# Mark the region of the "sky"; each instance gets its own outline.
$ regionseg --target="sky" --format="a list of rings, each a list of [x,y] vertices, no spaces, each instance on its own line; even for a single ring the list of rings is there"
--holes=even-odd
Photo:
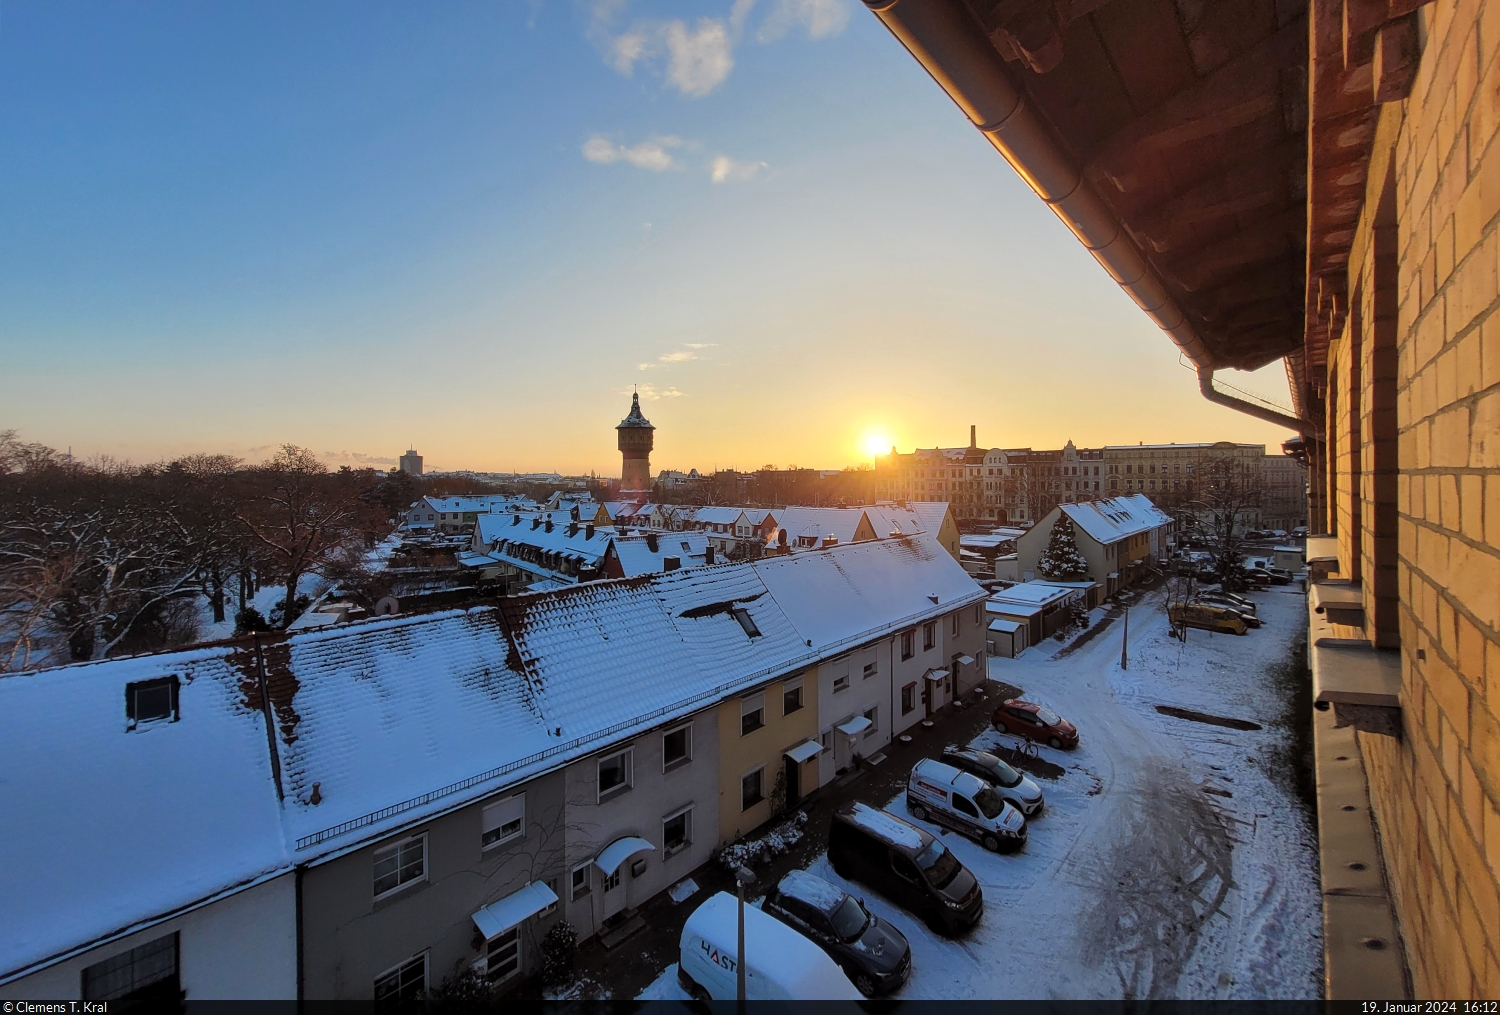
[[[1184,360],[861,3],[850,0],[491,0],[485,3],[0,3],[0,429],[79,454],[146,462],[207,450],[258,460],[284,442],[312,448],[331,464],[387,466],[411,446],[435,469],[620,473],[614,432],[636,389],[656,430],[652,468],[844,467],[870,462],[872,449],[966,445],[971,424],[982,446],[1028,447],[1219,440],[1279,444],[1290,432],[1204,400]],[[1220,379],[1288,405],[1280,363]]]

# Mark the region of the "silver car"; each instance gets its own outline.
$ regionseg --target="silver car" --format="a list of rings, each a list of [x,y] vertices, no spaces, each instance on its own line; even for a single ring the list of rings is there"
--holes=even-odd
[[[941,761],[962,771],[969,772],[993,786],[1000,797],[1020,811],[1025,818],[1030,819],[1040,814],[1044,805],[1043,792],[1036,783],[993,754],[977,750],[950,746],[944,749]]]

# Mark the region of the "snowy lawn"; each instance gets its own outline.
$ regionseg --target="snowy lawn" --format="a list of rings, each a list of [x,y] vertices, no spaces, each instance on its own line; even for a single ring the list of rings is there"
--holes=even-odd
[[[860,897],[905,933],[913,947],[913,971],[901,998],[1317,998],[1321,987],[1321,919],[1316,844],[1310,818],[1279,768],[1289,734],[1275,725],[1284,714],[1286,693],[1272,675],[1305,627],[1304,599],[1292,589],[1255,592],[1265,626],[1242,637],[1190,630],[1186,644],[1170,639],[1158,592],[1131,609],[1129,669],[1120,669],[1121,622],[1060,660],[1051,641],[1015,659],[991,659],[991,677],[1026,688],[1025,698],[1050,706],[1080,727],[1080,747],[1071,753],[1040,748],[1040,757],[1065,768],[1060,778],[1039,780],[1048,801],[1021,853],[999,855],[928,823],[983,885],[986,909],[979,925],[962,939],[948,940],[862,884],[843,882],[821,855],[809,869]],[[1261,729],[1235,728],[1161,714],[1157,705],[1257,724]],[[680,997],[674,964],[641,997]],[[1014,743],[1013,738],[987,731],[973,742],[978,747]],[[871,801],[909,819],[902,793],[890,800]]]

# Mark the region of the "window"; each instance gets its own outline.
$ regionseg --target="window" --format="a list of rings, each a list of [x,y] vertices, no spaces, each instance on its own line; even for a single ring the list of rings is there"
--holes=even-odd
[[[863,713],[865,718],[869,720],[871,724],[864,734],[866,739],[875,735],[878,730],[878,707],[873,707]]]
[[[173,676],[131,683],[126,685],[126,713],[132,729],[142,723],[161,721],[176,721],[179,716],[178,707],[178,676]]]
[[[424,832],[375,851],[373,855],[373,883],[374,897],[378,899],[392,893],[409,884],[426,879],[425,852],[426,836]]]
[[[633,751],[627,750],[600,760],[598,764],[598,798],[601,802],[605,799],[624,792],[631,788]]]
[[[616,889],[620,886],[621,877],[620,868],[617,868],[613,873],[605,877],[602,884],[602,888],[605,893]]]
[[[906,660],[912,658],[914,654],[914,632],[910,631],[902,632],[901,639],[901,659]]]
[[[421,1000],[427,989],[427,953],[424,952],[389,970],[377,977],[374,984],[374,1001],[377,1010],[388,1010],[396,1008],[406,1002]]]
[[[559,878],[554,877],[545,880],[545,884],[557,898],[561,899],[561,894],[559,890]],[[548,916],[555,912],[559,903],[555,901],[545,907],[536,914],[539,916]]]
[[[976,625],[982,623],[982,615],[983,603],[976,603],[974,607],[974,622]]]
[[[936,628],[937,626],[935,622],[931,622],[924,625],[923,630],[923,643],[924,651],[932,649],[935,644]]]
[[[902,715],[908,714],[915,709],[916,697],[916,682],[906,684],[902,689],[901,694],[901,699]]]
[[[178,934],[172,933],[82,969],[82,999],[92,1001],[149,999],[176,1002],[180,1001]]]
[[[663,771],[667,771],[681,766],[691,760],[691,725],[685,725],[663,734]]]
[[[575,900],[590,893],[590,880],[589,871],[592,861],[588,861],[573,868],[571,872],[570,883],[570,896]]]
[[[960,632],[960,615],[957,613],[951,615],[951,634],[954,636],[958,636]]]
[[[763,789],[763,780],[764,768],[760,767],[742,777],[742,811],[747,810],[764,800]]]
[[[733,615],[747,635],[752,638],[761,636],[761,633],[748,611],[742,608],[732,609]]]
[[[847,690],[850,685],[850,679],[848,674],[844,674],[835,678],[832,683],[832,690],[834,694]]]
[[[525,827],[525,794],[521,793],[485,806],[482,812],[482,848],[496,845],[524,835]]]
[[[878,662],[870,662],[863,665],[863,678],[868,679],[876,675],[878,671]]]
[[[665,855],[669,856],[689,846],[692,841],[692,808],[688,807],[663,819],[663,850]]]
[[[783,686],[783,716],[789,715],[803,708],[803,679],[799,678],[794,681],[788,681]]]
[[[969,799],[955,792],[952,796],[952,802],[955,810],[962,814],[973,818],[977,820],[979,816],[975,806]]]
[[[741,700],[742,722],[742,736],[750,734],[764,726],[764,694],[762,693]]]
[[[515,975],[519,971],[521,963],[519,929],[519,925],[490,938],[486,946],[486,978],[491,983],[499,983]]]

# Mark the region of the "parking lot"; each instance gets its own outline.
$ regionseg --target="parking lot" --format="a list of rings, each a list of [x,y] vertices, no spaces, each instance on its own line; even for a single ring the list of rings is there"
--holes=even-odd
[[[906,934],[913,948],[913,971],[899,998],[1304,998],[1320,996],[1321,920],[1313,824],[1292,771],[1297,742],[1289,726],[1296,676],[1285,667],[1304,625],[1303,598],[1295,586],[1254,592],[1265,626],[1243,637],[1190,630],[1186,644],[1169,638],[1158,592],[1148,594],[1130,610],[1128,668],[1120,668],[1124,617],[1071,651],[1051,640],[1015,659],[991,659],[990,678],[1016,686],[1078,725],[1082,744],[1072,753],[1039,748],[1043,786],[1048,802],[1021,853],[998,855],[934,824],[917,822],[940,837],[983,885],[986,909],[978,926],[958,940],[944,939],[866,887],[837,878],[821,850],[797,864],[847,889]],[[861,798],[909,819],[901,787],[890,780],[870,783]],[[668,964],[642,998],[679,997],[674,965]],[[982,748],[1015,742],[973,722],[962,739]]]

